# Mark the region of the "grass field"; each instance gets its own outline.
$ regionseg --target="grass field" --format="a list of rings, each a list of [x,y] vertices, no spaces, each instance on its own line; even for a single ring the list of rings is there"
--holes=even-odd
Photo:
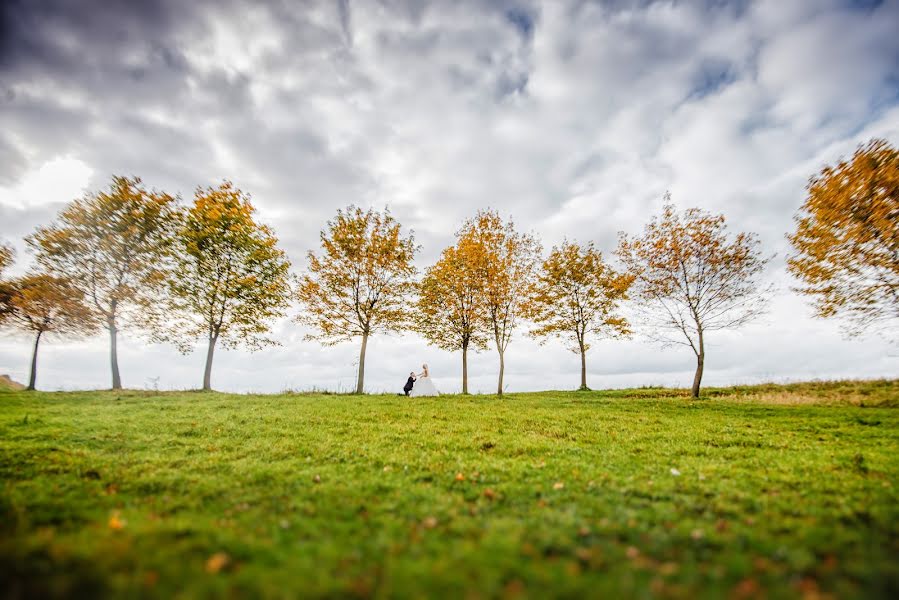
[[[11,599],[50,596],[205,597],[574,597],[899,598],[899,393],[899,381],[710,389],[696,402],[680,391],[652,389],[416,399],[392,396],[282,395],[254,396],[207,393],[100,392],[66,393],[0,392],[0,591]]]

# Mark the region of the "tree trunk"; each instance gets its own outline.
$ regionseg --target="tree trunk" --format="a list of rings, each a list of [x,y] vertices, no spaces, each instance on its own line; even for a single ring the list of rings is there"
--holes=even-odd
[[[462,394],[467,395],[468,393],[468,375],[467,356],[468,344],[464,342],[462,349]]]
[[[37,362],[39,343],[42,333],[40,330],[36,336],[34,344],[29,383],[26,389],[31,391],[35,390]]]
[[[502,351],[499,352],[500,363],[498,381],[497,395],[502,398],[503,392],[503,387],[504,365],[504,355]]]
[[[215,334],[210,336],[208,345],[206,363],[204,372],[203,387],[203,391],[211,391],[211,375],[214,353],[216,343],[219,334]]]
[[[358,373],[356,390],[355,393],[360,395],[364,393],[364,382],[365,360],[366,351],[369,334],[367,332],[363,333],[361,349],[360,353]]]
[[[586,366],[585,349],[583,341],[579,341],[580,354],[581,358],[581,384],[579,389],[583,391],[590,390],[587,386],[586,377]]]
[[[698,398],[700,394],[700,387],[704,366],[704,343],[702,330],[699,331],[699,349],[696,354],[697,358],[697,365],[692,388],[692,398]]]
[[[117,328],[115,322],[115,316],[107,318],[107,325],[110,336],[110,356],[112,376],[112,390],[118,390],[122,388],[117,355]]]

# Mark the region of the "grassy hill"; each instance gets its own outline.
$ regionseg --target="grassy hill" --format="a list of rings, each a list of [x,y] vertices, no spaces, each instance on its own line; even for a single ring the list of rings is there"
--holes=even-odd
[[[7,375],[0,375],[0,391],[17,391],[24,390],[26,386],[17,382],[13,380]]]
[[[304,394],[262,396],[209,393],[98,392],[54,393],[0,392],[0,592],[8,597],[127,595],[131,597],[462,597],[828,597],[889,598],[899,595],[899,437],[899,382],[884,381],[710,389],[703,400],[692,401],[682,391],[651,388],[605,392],[564,392],[422,399]]]

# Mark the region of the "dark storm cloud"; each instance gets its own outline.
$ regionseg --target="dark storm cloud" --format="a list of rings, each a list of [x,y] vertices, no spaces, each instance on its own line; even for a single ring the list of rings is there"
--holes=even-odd
[[[65,77],[76,76],[90,70],[101,71],[103,67],[115,64],[123,49],[140,45],[169,68],[178,68],[180,62],[168,47],[171,41],[170,34],[177,25],[188,26],[190,22],[189,7],[195,3],[173,2],[162,0],[89,0],[74,2],[63,0],[7,0],[0,7],[0,67],[4,73],[35,69],[51,75]],[[140,77],[139,69],[131,74]]]

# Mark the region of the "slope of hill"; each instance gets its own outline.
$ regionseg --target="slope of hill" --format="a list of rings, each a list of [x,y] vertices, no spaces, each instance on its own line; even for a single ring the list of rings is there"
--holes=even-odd
[[[7,375],[3,374],[5,375],[0,375],[0,390],[7,391],[15,391],[24,390],[26,386],[17,382],[13,380]]]

